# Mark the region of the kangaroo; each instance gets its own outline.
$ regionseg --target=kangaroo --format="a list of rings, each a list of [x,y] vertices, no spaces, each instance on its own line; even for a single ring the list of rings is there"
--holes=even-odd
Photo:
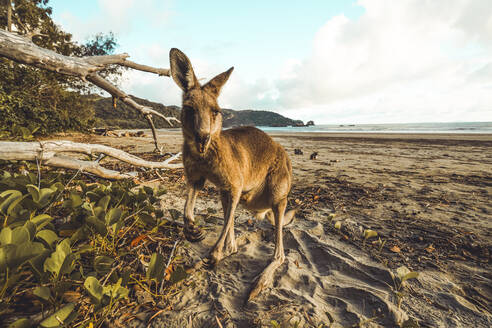
[[[283,243],[282,226],[293,220],[295,209],[285,213],[288,195],[292,185],[292,169],[290,160],[285,150],[267,134],[255,127],[239,127],[222,131],[222,114],[217,99],[223,86],[227,81],[234,67],[214,77],[202,87],[195,74],[190,61],[184,53],[174,47],[170,52],[171,75],[174,81],[183,90],[181,119],[184,142],[182,152],[184,170],[188,188],[184,210],[185,236],[189,241],[195,242],[204,239],[203,232],[194,223],[194,207],[197,194],[207,180],[214,184],[219,190],[224,216],[224,224],[221,234],[203,263],[210,268],[214,268],[224,256],[223,247],[229,255],[238,251],[234,231],[234,216],[237,205],[240,201],[247,209],[252,210],[257,218],[267,217],[276,227],[276,240],[273,260],[258,277],[249,294],[248,301],[254,298],[265,288],[271,284],[275,270],[283,263],[285,258]]]

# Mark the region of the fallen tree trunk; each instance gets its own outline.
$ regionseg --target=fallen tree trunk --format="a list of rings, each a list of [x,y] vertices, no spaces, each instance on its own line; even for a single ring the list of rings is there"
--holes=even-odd
[[[118,149],[107,146],[96,144],[89,144],[77,143],[69,141],[58,140],[56,141],[22,142],[16,142],[0,141],[0,158],[4,160],[19,160],[38,161],[46,165],[77,170],[93,174],[108,179],[122,179],[134,177],[135,173],[123,173],[105,168],[100,165],[99,160],[91,161],[87,161],[76,159],[61,155],[61,153],[76,153],[90,155],[98,155],[103,154],[124,162],[137,166],[153,169],[174,169],[183,167],[181,163],[170,163],[179,158],[180,153],[173,156],[162,162],[155,162],[147,161]]]
[[[84,81],[88,81],[92,83],[106,91],[116,99],[119,99],[141,113],[148,121],[153,134],[156,151],[161,152],[158,145],[156,130],[152,120],[152,116],[156,116],[162,118],[172,127],[174,122],[179,122],[179,120],[173,117],[167,117],[147,106],[140,105],[136,102],[127,94],[96,73],[111,65],[118,65],[156,74],[163,76],[170,76],[170,69],[155,68],[148,66],[135,63],[128,60],[129,54],[122,54],[101,56],[79,57],[70,57],[62,55],[50,50],[39,47],[32,42],[29,38],[0,29],[0,56],[8,58],[19,63],[28,65],[47,70],[78,77]]]

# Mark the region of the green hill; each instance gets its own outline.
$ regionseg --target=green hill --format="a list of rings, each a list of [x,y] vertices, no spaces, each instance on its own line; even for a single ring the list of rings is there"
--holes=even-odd
[[[127,129],[137,129],[148,128],[148,123],[140,114],[130,107],[120,101],[117,102],[117,107],[113,108],[112,98],[94,97],[94,103],[96,122],[95,127],[103,127]],[[230,109],[223,109],[223,127],[243,126],[247,125],[254,126],[286,126],[302,124],[302,121],[290,119],[274,112],[251,110],[243,110],[239,111]],[[176,106],[166,106],[160,103],[152,102],[145,99],[134,97],[135,101],[143,105],[148,106],[165,115],[180,118],[180,107]],[[155,116],[154,121],[156,128],[163,128],[168,127],[165,121]]]

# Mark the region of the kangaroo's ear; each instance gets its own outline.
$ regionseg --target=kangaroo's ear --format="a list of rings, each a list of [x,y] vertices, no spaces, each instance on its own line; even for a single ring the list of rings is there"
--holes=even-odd
[[[186,55],[183,52],[176,48],[172,48],[170,51],[170,61],[171,75],[176,84],[185,92],[190,90],[195,87],[199,86],[199,83],[195,75],[190,61]]]
[[[216,97],[218,97],[220,93],[220,91],[223,86],[227,81],[234,68],[235,67],[231,67],[230,69],[216,76],[203,86],[203,90],[204,90],[210,93]]]

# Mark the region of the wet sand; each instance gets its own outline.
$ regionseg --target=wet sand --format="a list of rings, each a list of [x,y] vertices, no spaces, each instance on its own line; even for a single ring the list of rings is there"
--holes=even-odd
[[[397,327],[407,320],[415,320],[422,327],[488,327],[492,325],[492,197],[492,135],[394,134],[341,134],[313,133],[277,134],[271,135],[288,150],[293,164],[294,185],[289,202],[290,207],[299,207],[296,219],[285,231],[286,262],[277,270],[273,286],[248,305],[243,303],[250,286],[273,254],[273,228],[266,222],[254,222],[247,211],[239,209],[236,216],[236,234],[239,240],[239,252],[224,259],[215,271],[199,270],[176,288],[170,309],[152,321],[154,327],[218,327],[217,320],[225,327],[271,327],[273,319],[284,327],[292,327],[299,321],[299,327],[317,327],[323,323],[328,327]],[[220,233],[222,212],[215,188],[209,184],[197,199],[196,216],[208,233],[204,241],[179,248],[178,255],[183,263],[192,264],[205,255]],[[153,151],[151,138],[114,138],[93,136],[84,140],[116,146],[134,153]],[[181,211],[184,203],[184,183],[182,179],[169,179],[169,192],[162,199],[163,208]],[[182,139],[179,131],[160,133],[160,140],[166,152],[178,152]],[[394,274],[401,265],[419,273],[419,278],[408,281],[405,287],[400,289]],[[364,241],[365,229],[375,230],[379,236]],[[311,161],[308,156],[316,150],[318,158]],[[304,155],[293,155],[296,148],[303,150]]]

